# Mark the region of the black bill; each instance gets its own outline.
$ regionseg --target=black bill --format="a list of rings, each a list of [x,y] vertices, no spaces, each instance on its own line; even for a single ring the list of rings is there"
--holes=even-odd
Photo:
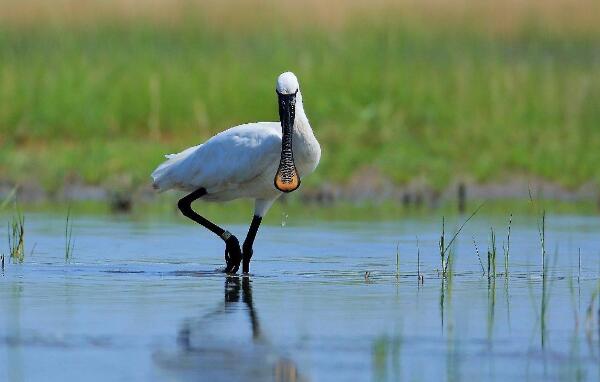
[[[296,169],[294,161],[292,144],[293,130],[295,114],[296,93],[292,94],[282,94],[278,92],[279,106],[279,112],[282,129],[282,142],[281,155],[279,167],[274,179],[274,185],[279,190],[287,193],[296,190],[300,185],[300,178]]]

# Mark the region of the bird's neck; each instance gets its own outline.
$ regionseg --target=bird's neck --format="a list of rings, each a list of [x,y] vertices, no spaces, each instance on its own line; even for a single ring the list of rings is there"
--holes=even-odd
[[[307,117],[305,113],[300,92],[298,92],[296,103],[296,110],[294,126],[293,141],[293,150],[299,175],[304,176],[315,169],[319,161],[321,153],[320,146],[312,130]]]
[[[294,142],[302,143],[306,144],[306,140],[311,138],[315,139],[310,125],[303,106],[302,95],[300,91],[298,91],[296,100],[295,109],[294,134]]]

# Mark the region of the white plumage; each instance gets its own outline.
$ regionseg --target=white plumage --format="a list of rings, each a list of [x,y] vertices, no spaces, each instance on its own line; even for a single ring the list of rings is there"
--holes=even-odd
[[[282,146],[282,128],[280,122],[258,122],[236,126],[214,136],[202,144],[188,148],[180,153],[167,155],[168,160],[159,166],[152,174],[154,188],[160,191],[172,189],[191,192],[204,187],[208,193],[200,200],[223,202],[239,198],[255,198],[255,215],[263,217],[272,204],[282,193],[274,185],[274,177],[278,168]],[[279,76],[276,89],[281,93],[292,93],[297,90],[293,136],[293,153],[298,173],[301,178],[314,171],[319,161],[321,152],[320,147],[313,133],[303,108],[302,98],[296,77],[289,71]]]

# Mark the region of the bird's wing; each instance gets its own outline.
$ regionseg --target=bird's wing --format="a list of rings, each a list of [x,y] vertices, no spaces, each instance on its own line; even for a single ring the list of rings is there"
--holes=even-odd
[[[281,146],[281,131],[278,123],[252,123],[231,128],[216,135],[201,145],[186,150],[174,156],[156,170],[155,174],[162,167],[161,177],[167,189],[172,187],[188,189],[202,187],[206,188],[209,192],[223,190],[247,182],[260,175],[270,167],[278,163]]]
[[[170,159],[182,159],[188,156],[202,145],[201,144],[199,145],[190,147],[182,151],[183,152],[169,154],[165,154],[165,158]]]

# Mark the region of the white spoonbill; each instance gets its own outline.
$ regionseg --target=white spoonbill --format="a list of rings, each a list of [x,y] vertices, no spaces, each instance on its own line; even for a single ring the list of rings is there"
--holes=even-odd
[[[168,160],[159,166],[152,174],[154,188],[160,191],[175,189],[190,193],[178,201],[178,207],[183,215],[212,231],[225,242],[226,273],[236,273],[243,258],[243,272],[247,274],[253,251],[253,244],[262,219],[274,202],[282,193],[295,191],[300,185],[300,179],[316,169],[322,151],[313,133],[304,110],[298,80],[292,72],[284,72],[277,78],[276,91],[278,98],[280,122],[262,122],[239,125],[217,134],[204,143],[175,154],[167,155]],[[241,198],[255,199],[254,215],[246,238],[241,249],[238,239],[229,232],[196,213],[191,207],[191,203],[200,198],[206,201],[223,202]]]

